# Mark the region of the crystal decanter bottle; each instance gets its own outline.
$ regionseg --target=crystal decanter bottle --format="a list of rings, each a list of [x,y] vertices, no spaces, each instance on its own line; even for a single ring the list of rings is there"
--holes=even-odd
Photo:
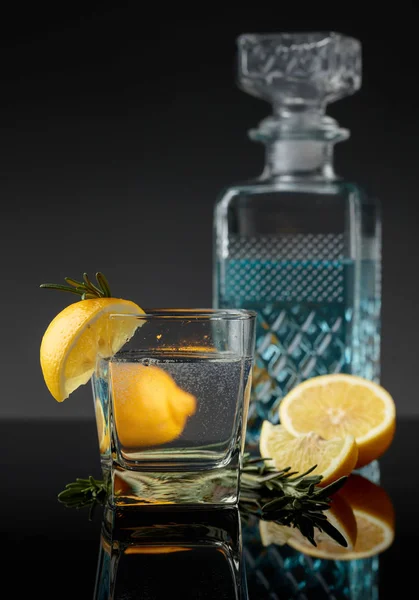
[[[278,404],[288,391],[303,380],[319,375],[338,372],[356,374],[378,382],[380,376],[381,236],[379,203],[367,196],[359,186],[337,175],[333,167],[333,144],[349,138],[349,132],[324,113],[328,104],[357,91],[361,85],[361,45],[357,40],[338,33],[314,33],[246,35],[239,36],[239,85],[246,92],[272,104],[272,114],[250,132],[250,139],[263,143],[266,148],[266,164],[260,176],[227,189],[216,203],[214,215],[214,307],[254,309],[259,316],[251,402],[248,416],[247,445],[256,447],[263,419],[278,423]]]

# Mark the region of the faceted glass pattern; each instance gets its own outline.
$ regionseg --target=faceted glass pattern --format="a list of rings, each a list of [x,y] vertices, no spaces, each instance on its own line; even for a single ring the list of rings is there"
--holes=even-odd
[[[244,34],[238,38],[239,56],[239,81],[243,89],[250,94],[267,100],[275,104],[288,105],[304,105],[323,106],[353,93],[361,87],[361,46],[359,40],[336,33],[309,32],[305,33],[256,34]]]

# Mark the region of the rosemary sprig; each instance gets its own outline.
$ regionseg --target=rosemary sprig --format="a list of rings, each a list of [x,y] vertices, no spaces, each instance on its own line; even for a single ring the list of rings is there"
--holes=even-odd
[[[40,287],[43,288],[54,289],[75,294],[81,296],[81,300],[108,297],[112,297],[109,284],[103,273],[97,271],[96,275],[97,285],[93,284],[89,278],[87,273],[83,273],[83,281],[79,281],[69,277],[64,278],[68,285],[64,285],[51,283],[41,284]]]
[[[104,506],[108,493],[107,487],[104,481],[94,479],[91,475],[89,478],[85,479],[78,478],[73,482],[66,485],[64,490],[58,494],[58,500],[68,508],[74,508],[79,509],[88,506],[90,507],[89,514],[89,520],[92,520],[94,510],[99,504]]]
[[[334,540],[342,546],[347,547],[347,542],[341,534],[328,520],[324,512],[330,508],[333,494],[337,492],[344,484],[347,478],[343,477],[324,487],[318,486],[322,479],[322,475],[309,475],[316,469],[316,464],[304,473],[299,474],[288,467],[280,471],[267,464],[265,459],[258,457],[252,458],[247,453],[244,457],[241,479],[240,502],[240,510],[245,517],[253,514],[263,520],[274,521],[281,525],[296,527],[315,547],[314,532],[315,528],[326,533]]]
[[[242,469],[239,507],[244,520],[253,515],[262,520],[273,521],[279,524],[297,528],[315,546],[314,532],[315,528],[325,533],[342,546],[347,547],[347,542],[341,534],[330,522],[323,511],[329,509],[332,501],[331,497],[343,486],[347,478],[343,477],[324,488],[319,486],[322,476],[309,474],[317,467],[315,466],[300,475],[288,467],[280,471],[266,464],[266,459],[245,454]],[[108,492],[105,482],[90,478],[77,480],[73,483],[67,484],[65,488],[58,496],[58,500],[67,507],[79,509],[90,505],[89,519],[91,519],[95,507],[99,504],[105,504]]]

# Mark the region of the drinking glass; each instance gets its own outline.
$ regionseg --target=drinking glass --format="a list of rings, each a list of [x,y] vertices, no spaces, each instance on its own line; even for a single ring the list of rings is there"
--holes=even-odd
[[[126,343],[111,358],[99,358],[92,380],[102,468],[109,487],[109,502],[112,506],[173,504],[208,505],[230,505],[239,502],[240,466],[244,448],[255,340],[255,313],[247,310],[183,309],[153,309],[141,315],[111,314],[108,319],[109,332],[126,332]]]

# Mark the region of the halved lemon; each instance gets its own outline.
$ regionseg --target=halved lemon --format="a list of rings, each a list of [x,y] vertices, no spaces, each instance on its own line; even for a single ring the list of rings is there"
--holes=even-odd
[[[280,422],[289,433],[295,436],[304,435],[313,430],[323,438],[328,440],[350,434],[355,438],[359,452],[356,468],[361,467],[380,457],[389,448],[395,433],[396,410],[394,402],[390,394],[379,384],[356,376],[344,374],[331,374],[312,378],[298,385],[285,396],[279,407]]]
[[[336,493],[336,497],[343,498],[350,506],[355,517],[357,529],[356,541],[353,548],[343,548],[325,537],[316,539],[317,547],[313,547],[308,541],[301,536],[296,535],[288,539],[287,543],[295,549],[314,557],[335,560],[352,560],[366,558],[380,554],[390,547],[395,537],[395,517],[393,504],[386,491],[380,486],[357,474],[352,474],[341,490]]]
[[[349,475],[354,468],[358,457],[358,448],[352,435],[346,435],[341,438],[326,440],[322,438],[315,432],[310,432],[304,435],[296,436],[292,435],[281,425],[273,425],[268,421],[263,421],[260,438],[260,453],[262,457],[270,459],[268,463],[280,470],[290,465],[293,471],[304,472],[314,465],[318,465],[312,474],[322,475],[322,479],[319,485],[324,486],[341,477]]]
[[[71,304],[66,307],[52,320],[43,336],[40,349],[40,360],[43,376],[47,387],[52,395],[58,402],[62,402],[76,389],[89,381],[94,371],[97,357],[109,357],[115,354],[132,336],[137,328],[142,324],[140,320],[119,318],[112,322],[108,317],[111,313],[122,315],[144,314],[143,310],[135,303],[127,300],[106,297],[102,298],[88,299]]]
[[[110,376],[114,410],[115,428],[121,444],[126,448],[137,448],[160,445],[174,440],[182,434],[188,418],[196,412],[196,397],[179,387],[171,375],[163,369],[155,365],[147,365],[132,363],[110,362]]]
[[[326,546],[339,552],[342,548],[346,553],[354,549],[357,539],[357,525],[354,513],[348,501],[337,492],[332,499],[331,507],[323,513],[331,524],[340,532],[346,542],[347,546],[343,547],[335,541],[325,532],[315,528],[314,533],[314,539],[317,545],[322,547]],[[259,526],[262,544],[267,547],[271,544],[282,545],[287,544],[294,547],[293,544],[304,544],[304,548],[308,546],[316,551],[316,549],[301,533],[298,529],[293,527],[280,525],[272,521],[261,521]]]

